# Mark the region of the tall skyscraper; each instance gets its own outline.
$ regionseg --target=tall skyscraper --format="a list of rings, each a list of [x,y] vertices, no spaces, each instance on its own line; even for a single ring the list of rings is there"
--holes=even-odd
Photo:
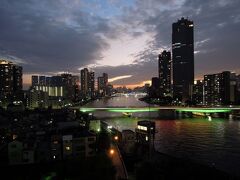
[[[46,77],[44,76],[39,76],[39,85],[44,86],[46,85]]]
[[[107,73],[103,73],[104,83],[107,87],[108,81],[108,74]]]
[[[88,89],[89,95],[92,99],[95,95],[95,73],[93,72],[89,72],[89,76]]]
[[[73,95],[74,93],[74,101],[79,101],[80,95],[80,76],[76,76],[76,75],[72,77],[73,81],[74,90]]]
[[[23,96],[22,91],[23,86],[22,73],[22,67],[20,66],[14,65],[13,68],[13,85],[14,97],[13,95],[14,100],[22,100],[22,94]]]
[[[193,104],[199,105],[203,105],[203,88],[204,90],[203,86],[203,82],[199,80],[198,80],[194,82],[193,91],[192,100]]]
[[[230,81],[231,73],[228,71],[226,71],[221,73],[215,74],[204,75],[204,104],[207,105],[227,105],[231,103],[231,98],[230,100],[231,94],[231,90],[230,92],[231,83],[230,85],[231,79]]]
[[[98,82],[97,80],[98,86],[98,95],[101,96],[105,96],[105,84],[104,77],[98,77]]]
[[[81,92],[84,98],[85,97],[89,97],[93,98],[95,95],[95,73],[91,71],[90,72],[87,68],[83,68],[85,69],[82,69],[80,73],[81,73]]]
[[[108,87],[108,74],[107,73],[103,73],[104,85],[104,95],[106,96],[107,95]]]
[[[159,90],[161,85],[160,82],[159,78],[157,77],[152,77],[152,82],[151,80],[152,84],[152,87],[155,89]]]
[[[236,99],[236,104],[240,104],[240,75],[236,75],[236,98],[235,101]]]
[[[183,102],[190,99],[191,97],[192,91],[192,87],[194,83],[194,28],[193,21],[191,21],[187,19],[182,18],[172,25],[172,42],[173,76],[173,94],[175,98],[177,98]]]
[[[108,75],[107,73],[103,73],[103,76],[102,77],[98,77],[98,94],[101,96],[106,96],[107,94],[108,89],[107,91],[108,85]]]
[[[231,73],[230,76],[230,104],[237,104],[238,94],[238,90],[237,85],[238,77],[236,73]]]
[[[63,95],[65,99],[69,101],[74,100],[74,84],[72,76],[72,74],[64,73],[65,74],[61,74],[62,82],[63,89],[64,95]]]
[[[149,93],[149,95],[152,97],[156,97],[154,98],[160,97],[160,81],[158,77],[152,77],[151,83],[151,87]]]
[[[4,60],[0,60],[0,100],[7,103],[8,102],[15,100],[21,100],[22,90],[22,67],[15,64],[11,62]]]
[[[39,85],[39,76],[33,75],[32,78],[32,87]]]
[[[159,88],[160,96],[164,97],[165,96],[170,96],[171,94],[171,52],[163,51],[159,56],[158,70],[159,74],[159,80],[160,86]]]
[[[85,69],[82,69],[80,73],[81,75],[81,92],[84,97],[86,97],[88,93],[88,87],[89,73],[87,68],[83,68]]]

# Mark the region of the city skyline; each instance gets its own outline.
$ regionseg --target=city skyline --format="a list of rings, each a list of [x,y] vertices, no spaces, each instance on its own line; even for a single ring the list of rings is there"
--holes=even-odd
[[[214,179],[221,180],[240,179],[240,63],[239,58],[240,0],[97,0],[0,0],[0,165],[3,173],[0,175],[9,179],[93,179],[116,180],[175,179]]]
[[[54,2],[43,1],[39,2],[35,1],[15,2],[2,1],[0,21],[2,25],[0,32],[0,55],[2,59],[8,59],[23,66],[24,76],[24,84],[30,84],[30,78],[32,74],[56,75],[63,71],[68,71],[76,75],[82,67],[87,67],[93,69],[98,77],[98,73],[105,72],[109,74],[113,85],[127,85],[131,87],[142,85],[150,80],[152,76],[157,76],[157,71],[158,55],[165,49],[171,51],[171,25],[182,17],[187,17],[195,22],[195,75],[196,79],[202,78],[204,74],[215,73],[225,70],[235,71],[239,74],[239,68],[237,44],[240,42],[237,36],[240,26],[238,6],[240,2],[235,0],[229,1],[210,1],[204,2],[196,1],[192,2],[188,0],[182,1],[178,0],[168,1],[118,1],[75,1],[70,4],[64,1]],[[54,11],[58,8],[58,12]]]

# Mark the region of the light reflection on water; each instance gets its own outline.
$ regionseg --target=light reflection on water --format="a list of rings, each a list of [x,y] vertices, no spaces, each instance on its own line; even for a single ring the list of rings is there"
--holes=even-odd
[[[191,118],[171,120],[163,120],[156,117],[152,119],[156,122],[156,128],[155,147],[158,151],[179,157],[189,158],[195,161],[210,165],[214,165],[215,167],[235,174],[240,176],[240,121],[229,120],[227,119],[213,118],[212,121],[208,121],[207,118]],[[134,117],[119,117],[119,114],[107,113],[108,118],[105,119],[109,124],[120,130],[127,129],[135,130],[138,121],[140,120],[147,119],[141,117],[149,115],[147,113],[138,115],[138,118]],[[135,97],[117,97],[118,101],[114,98],[102,101],[103,100],[87,105],[91,107],[130,106],[147,106],[147,104],[141,101],[137,101]],[[101,118],[106,117],[106,112],[99,112],[94,115]]]

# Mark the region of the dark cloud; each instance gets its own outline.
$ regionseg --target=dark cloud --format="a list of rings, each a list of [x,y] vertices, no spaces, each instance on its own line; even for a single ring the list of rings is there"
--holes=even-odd
[[[97,12],[91,13],[86,10],[90,8],[82,1],[66,1],[62,0],[56,1],[43,0],[39,1],[35,0],[23,0],[19,1],[9,0],[1,0],[0,13],[0,56],[13,58],[22,63],[26,72],[72,71],[76,72],[79,67],[95,63],[103,58],[103,51],[109,48],[108,39],[117,39],[125,35],[131,36],[134,39],[145,35],[149,33],[154,34],[154,38],[149,40],[145,46],[132,54],[133,64],[115,67],[103,66],[95,68],[97,73],[104,72],[108,72],[111,77],[125,75],[134,75],[130,78],[121,80],[115,83],[129,84],[135,84],[157,75],[157,56],[160,51],[165,48],[171,51],[171,31],[172,23],[183,17],[187,17],[194,21],[195,31],[195,71],[197,77],[206,73],[217,72],[223,70],[240,70],[239,52],[240,38],[239,39],[240,25],[240,0],[234,0],[137,0],[132,6],[121,6],[121,0],[107,0],[113,5],[119,6],[122,12],[114,17],[110,17],[99,16]],[[93,11],[100,11],[105,8],[95,4],[91,4]]]
[[[157,54],[160,53],[160,48],[171,49],[171,33],[172,23],[175,22],[182,17],[187,17],[195,22],[195,51],[197,52],[195,56],[195,73],[197,78],[206,73],[213,73],[225,70],[234,70],[238,71],[240,66],[239,55],[239,50],[240,40],[239,36],[240,26],[240,1],[236,0],[221,0],[217,1],[213,0],[204,1],[200,0],[187,0],[183,1],[173,0],[169,1],[161,0],[142,1],[138,1],[138,2],[134,8],[129,9],[127,16],[123,18],[126,24],[130,25],[132,29],[140,28],[145,29],[145,32],[155,32],[155,37],[151,43],[150,49],[141,51],[135,55],[137,62],[149,64],[152,60],[152,66],[147,66],[153,70],[157,60]],[[146,67],[143,65],[140,72],[146,71]],[[155,76],[153,72],[151,76]],[[152,49],[151,53],[148,52]]]
[[[22,59],[27,62],[24,65],[25,72],[43,72],[70,70],[77,70],[78,67],[85,65],[100,59],[102,50],[108,47],[108,44],[96,33],[107,32],[109,28],[106,21],[100,18],[92,17],[88,14],[81,11],[74,11],[74,9],[70,9],[70,13],[66,11],[64,4],[59,3],[53,3],[54,1],[2,1],[0,9],[0,22],[1,26],[0,31],[0,45],[1,55],[3,56],[7,54]]]

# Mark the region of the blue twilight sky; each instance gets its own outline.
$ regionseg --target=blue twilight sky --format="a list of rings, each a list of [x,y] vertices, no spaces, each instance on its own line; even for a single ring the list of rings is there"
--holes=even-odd
[[[203,74],[219,72],[225,70],[240,72],[239,50],[240,44],[240,1],[238,0],[40,0],[0,0],[0,57],[11,60],[23,66],[24,70],[24,84],[29,84],[31,74],[37,74],[54,75],[63,72],[79,73],[79,68],[88,67],[95,71],[97,75],[103,72],[107,72],[111,78],[111,82],[115,85],[129,85],[129,87],[143,84],[152,78],[152,76],[157,76],[157,55],[164,49],[171,50],[171,29],[172,23],[183,17],[187,17],[194,21],[195,35],[195,74],[196,78],[201,78]]]

